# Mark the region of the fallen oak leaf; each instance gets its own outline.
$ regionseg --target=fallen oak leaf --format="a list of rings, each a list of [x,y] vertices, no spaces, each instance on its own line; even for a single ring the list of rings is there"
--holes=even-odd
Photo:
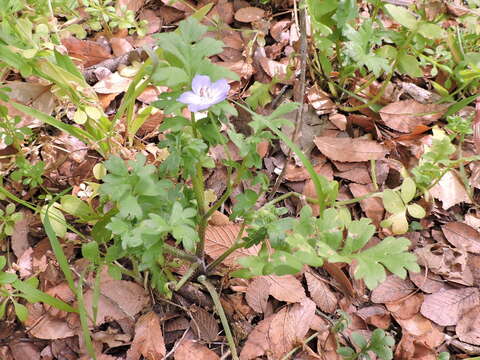
[[[461,341],[466,342],[470,344],[476,345],[480,345],[480,306],[477,306],[472,309],[464,314],[459,320],[456,327],[456,333]]]
[[[333,314],[336,310],[338,301],[335,295],[326,282],[321,279],[315,275],[309,272],[305,272],[305,277],[310,295],[312,299],[319,308],[323,311],[327,313]]]
[[[464,223],[460,222],[450,222],[443,226],[442,225],[442,230],[448,242],[457,248],[462,248],[469,252],[476,254],[480,254],[480,234],[475,229]]]
[[[334,161],[347,162],[359,162],[371,160],[377,160],[383,158],[389,152],[386,147],[373,140],[369,140],[356,138],[344,138],[322,137],[315,137],[314,142],[318,149],[327,157]]]
[[[227,225],[217,226],[208,225],[205,234],[205,251],[208,256],[214,259],[221,255],[233,245],[241,228],[240,224],[231,223]],[[238,267],[236,260],[241,257],[248,256],[254,256],[258,254],[259,248],[256,244],[254,246],[247,248],[241,248],[236,250],[223,261],[223,264],[229,267]]]
[[[480,294],[478,288],[470,287],[466,287],[468,288],[445,290],[426,296],[421,308],[421,314],[427,318],[442,326],[447,326],[456,325],[458,321],[464,313],[475,306],[480,305]]]
[[[175,351],[174,358],[176,360],[189,360],[193,359],[198,360],[219,360],[220,358],[219,356],[205,346],[193,340],[189,339],[183,339]]]
[[[428,125],[441,118],[449,106],[445,104],[423,104],[413,100],[404,100],[402,101],[394,102],[382,108],[379,113],[382,119],[386,125],[395,130],[406,133],[412,132],[419,125]]]
[[[160,320],[158,316],[155,312],[152,311],[139,318],[135,326],[135,336],[131,346],[127,353],[127,360],[138,360],[142,354],[144,358],[148,360],[160,360],[165,358],[166,350],[163,336],[160,324]]]
[[[268,352],[272,359],[280,359],[287,353],[295,347],[297,343],[301,342],[307,333],[314,321],[316,307],[314,302],[308,298],[304,298],[301,302],[283,308],[275,314],[261,321],[249,335],[240,355],[240,360],[250,360],[261,356]]]

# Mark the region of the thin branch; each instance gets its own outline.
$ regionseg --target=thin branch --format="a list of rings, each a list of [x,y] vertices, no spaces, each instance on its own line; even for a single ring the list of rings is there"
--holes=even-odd
[[[293,143],[297,142],[302,126],[303,126],[305,94],[306,82],[307,50],[308,42],[307,44],[306,21],[306,8],[303,7],[298,11],[299,15],[300,47],[300,76],[298,81],[300,82],[299,95],[300,99],[297,99],[300,104],[299,108],[297,110],[295,122],[295,127],[291,139]],[[285,174],[288,162],[291,160],[293,151],[290,147],[282,170],[282,171],[278,177],[271,192],[271,196],[274,196],[281,184]]]

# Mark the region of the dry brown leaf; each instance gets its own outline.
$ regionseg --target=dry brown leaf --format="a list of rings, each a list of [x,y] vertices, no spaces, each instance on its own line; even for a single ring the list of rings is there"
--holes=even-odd
[[[174,354],[174,360],[191,360],[193,359],[198,360],[219,360],[220,358],[219,356],[205,346],[193,340],[189,339],[184,339],[186,340],[181,341]]]
[[[477,306],[465,313],[459,320],[456,327],[456,333],[461,341],[475,345],[480,345],[480,306]]]
[[[272,24],[270,28],[270,34],[274,40],[281,43],[282,42],[288,42],[290,35],[290,33],[289,28],[291,24],[291,20],[286,19],[278,21]]]
[[[338,301],[335,295],[328,285],[323,280],[319,278],[315,275],[309,272],[305,272],[305,277],[310,295],[312,299],[319,308],[323,311],[331,314],[334,313],[337,307],[337,303]]]
[[[480,254],[480,234],[473,228],[464,223],[460,222],[451,222],[441,227],[443,232],[443,233],[448,241],[454,246],[458,248],[462,248],[469,252],[476,254]]]
[[[15,81],[10,82],[5,82],[5,86],[11,89],[9,96],[11,101],[20,103],[34,108],[49,115],[52,113],[55,107],[55,98],[51,91],[51,85],[44,85],[37,83]],[[19,115],[22,119],[17,126],[18,128],[27,126],[32,128],[40,126],[43,122],[42,121],[20,111],[15,108],[10,104],[0,100],[0,104],[6,106],[8,109],[9,115],[13,117]]]
[[[334,173],[335,176],[338,177],[349,180],[355,183],[362,184],[368,184],[372,183],[370,176],[370,172],[367,167],[365,163],[342,163],[350,165],[347,169],[339,169],[339,171]],[[335,163],[338,164],[343,164],[341,163]]]
[[[146,20],[147,22],[147,34],[151,34],[155,33],[159,31],[162,25],[162,19],[152,10],[144,8],[141,12],[139,16],[140,21],[141,20]]]
[[[308,101],[311,105],[315,111],[317,115],[321,115],[328,114],[332,113],[336,108],[335,103],[331,100],[330,95],[321,89],[316,85],[314,85],[308,90],[306,95]],[[340,129],[343,130],[345,129]]]
[[[62,43],[67,49],[69,55],[80,60],[85,68],[96,64],[108,59],[112,57],[109,51],[103,46],[99,43],[94,41],[88,40],[83,40],[77,39],[73,37],[70,37],[62,39]]]
[[[22,219],[16,222],[14,226],[14,230],[11,236],[11,246],[14,253],[17,258],[20,258],[25,251],[30,247],[28,240],[28,235],[30,227],[30,222],[32,221],[30,212],[22,209]]]
[[[97,93],[102,94],[118,94],[127,90],[129,86],[132,81],[133,80],[129,78],[123,77],[117,72],[112,73],[95,84],[93,88]]]
[[[294,347],[303,340],[307,333],[314,318],[316,306],[314,302],[308,298],[304,298],[301,302],[291,306],[285,307],[275,314],[270,326],[268,334],[269,341],[271,346],[269,350],[272,352],[272,357],[276,359],[280,359]]]
[[[425,300],[422,305],[421,310],[422,315],[440,325],[445,326],[456,325],[461,316],[467,311],[476,306],[480,305],[479,291],[478,288],[468,287],[470,288],[455,289],[438,292],[437,293],[425,296]]]
[[[110,43],[112,48],[113,54],[117,57],[118,57],[129,52],[133,50],[133,46],[126,39],[117,37],[114,37],[110,39]]]
[[[148,360],[163,360],[166,354],[166,350],[163,335],[160,324],[160,319],[156,313],[152,311],[140,317],[135,326],[135,336],[131,346],[127,353],[127,360],[138,360],[142,354],[144,358]]]
[[[265,15],[265,11],[259,8],[249,6],[239,9],[235,14],[235,20],[246,23],[248,23],[262,19]]]
[[[440,345],[445,339],[445,335],[440,331],[439,327],[424,317],[420,314],[416,314],[416,315],[408,319],[404,320],[398,319],[397,321],[402,328],[402,332],[410,335],[414,336],[417,341],[423,343],[426,347],[430,349],[434,349]]]
[[[442,208],[446,210],[455,205],[464,202],[469,203],[471,202],[463,184],[453,172],[451,170],[445,174],[435,186],[430,190],[430,194],[435,198],[442,201]]]
[[[264,276],[270,284],[269,290],[269,294],[278,300],[288,302],[294,303],[300,301],[306,297],[305,291],[300,281],[292,275],[285,275],[281,276],[273,275]]]
[[[371,160],[377,160],[383,158],[389,151],[382,145],[375,141],[356,138],[344,138],[322,137],[316,137],[314,141],[318,149],[326,156],[332,160],[343,162],[359,162]]]
[[[33,336],[40,339],[46,339],[50,340],[67,338],[76,335],[77,329],[73,327],[64,319],[60,319],[53,316],[46,312],[42,304],[40,303],[29,304],[27,306],[29,316],[25,324],[30,329],[29,333]]]
[[[386,125],[395,130],[406,133],[410,133],[419,125],[428,125],[442,117],[449,105],[441,104],[422,104],[414,100],[405,100],[392,103],[382,108],[379,113]]]
[[[467,264],[467,253],[462,249],[453,248],[447,245],[443,245],[439,243],[435,243],[426,246],[422,248],[418,248],[414,251],[418,258],[418,261],[420,265],[425,267],[435,274],[440,275],[451,281],[457,282],[462,284],[469,285],[473,285],[473,276],[470,269]]]
[[[210,343],[214,341],[218,338],[219,328],[217,321],[211,313],[200,307],[196,306],[192,306],[191,311],[192,320],[190,326],[197,338]]]
[[[375,303],[380,303],[391,302],[399,300],[413,292],[415,288],[414,284],[410,280],[406,279],[402,279],[394,275],[389,275],[386,280],[382,282],[379,286],[372,291],[371,297],[371,301]]]
[[[257,325],[249,335],[241,351],[240,356],[240,360],[247,360],[254,359],[263,355],[270,347],[268,336],[268,333],[272,322],[276,314],[268,317],[258,323]]]
[[[301,282],[292,275],[278,276],[274,275],[256,277],[248,286],[246,294],[246,301],[251,308],[258,312],[265,312],[268,298],[269,294],[278,300],[293,303],[300,301],[306,297],[306,295]]]
[[[230,221],[227,215],[224,214],[217,210],[216,210],[208,220],[209,225],[214,226],[226,226],[230,224]]]
[[[241,227],[241,225],[232,223],[224,226],[208,226],[205,235],[205,251],[207,255],[214,259],[222,254],[233,245],[237,237]],[[234,267],[238,266],[236,260],[241,257],[248,256],[254,256],[258,254],[259,249],[256,245],[249,248],[241,248],[236,250],[223,261],[224,264],[229,267]]]
[[[358,316],[368,324],[374,326],[378,328],[387,329],[391,326],[391,320],[390,313],[382,306],[378,305],[374,305],[359,309],[355,314]]]
[[[267,75],[268,74],[271,78],[276,77],[280,82],[286,84],[291,83],[292,79],[286,79],[288,66],[281,62],[273,60],[265,56],[262,57],[259,57],[260,64]]]
[[[14,340],[7,342],[14,359],[17,360],[25,359],[26,360],[41,360],[40,354],[40,350],[38,346],[33,342],[29,342],[17,341]]]
[[[396,319],[406,320],[414,316],[419,313],[422,304],[424,300],[424,296],[420,293],[416,293],[394,302],[385,303],[385,305],[392,314]]]
[[[368,218],[370,218],[377,227],[383,219],[385,211],[383,205],[382,199],[375,197],[371,197],[360,201],[360,205],[363,211],[364,211]],[[352,193],[354,197],[359,197],[375,191],[373,185],[365,185],[353,183],[349,184],[349,188]]]
[[[100,325],[108,321],[134,317],[139,312],[149,303],[149,298],[142,286],[130,281],[118,280],[103,281],[101,285],[97,316],[95,325]],[[89,315],[93,318],[92,310],[93,302],[93,290],[90,289],[85,292],[84,296],[85,306]]]
[[[267,308],[267,304],[269,295],[270,283],[266,278],[262,277],[258,277],[251,282],[248,287],[245,296],[245,298],[249,306],[254,310],[259,313],[264,313]]]
[[[250,334],[241,352],[240,357],[241,360],[248,360],[256,358],[263,355],[268,352],[272,359],[280,359],[294,347],[303,340],[315,319],[315,303],[308,298],[304,298],[301,302],[283,308],[275,314],[260,322]]]
[[[409,277],[412,282],[419,288],[424,292],[429,293],[434,293],[443,290],[447,290],[448,286],[439,275],[433,274],[430,270],[426,275],[425,268],[422,267],[420,272],[414,273],[409,271]]]
[[[123,13],[122,9],[125,8],[134,12],[134,13],[138,11],[144,4],[146,0],[118,0],[116,3],[117,14],[119,15],[123,15]]]

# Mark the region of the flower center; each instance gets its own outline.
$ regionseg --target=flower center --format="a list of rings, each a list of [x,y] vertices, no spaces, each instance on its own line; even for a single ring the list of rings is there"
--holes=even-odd
[[[200,88],[200,96],[203,97],[211,98],[212,96],[211,89],[208,87],[204,87]]]

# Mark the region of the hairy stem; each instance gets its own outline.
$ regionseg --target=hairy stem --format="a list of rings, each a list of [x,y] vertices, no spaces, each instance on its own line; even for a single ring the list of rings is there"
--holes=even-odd
[[[233,360],[239,360],[237,352],[235,343],[229,325],[228,320],[221,304],[219,296],[214,287],[207,279],[204,275],[198,276],[198,281],[206,288],[210,295],[212,299],[217,312],[220,318],[222,325],[224,329],[226,338],[229,345],[232,357]]]
[[[188,261],[192,263],[196,263],[197,261],[197,257],[182,250],[178,248],[165,243],[164,242],[163,247],[164,251],[169,253],[177,257]]]

